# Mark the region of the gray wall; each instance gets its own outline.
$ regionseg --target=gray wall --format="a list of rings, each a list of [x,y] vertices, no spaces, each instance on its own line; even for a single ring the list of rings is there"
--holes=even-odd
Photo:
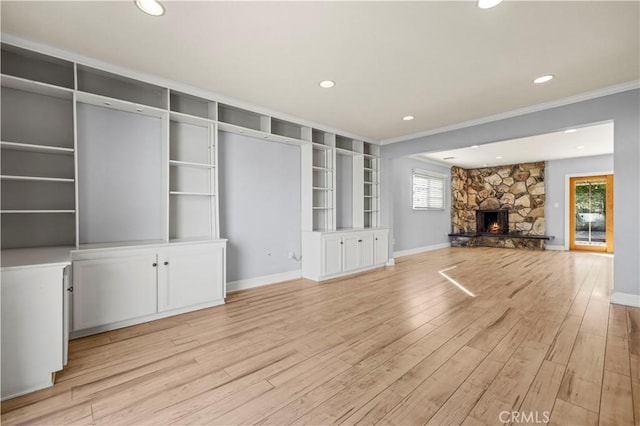
[[[451,232],[450,168],[417,160],[407,157],[393,159],[393,227],[394,237],[393,248],[394,252],[448,243],[450,239],[445,235]],[[447,176],[446,180],[445,195],[445,210],[412,210],[412,172],[414,168],[435,172]]]
[[[392,168],[391,159],[423,152],[460,148],[478,144],[522,138],[610,120],[614,120],[614,167],[615,173],[614,192],[619,195],[614,198],[615,247],[614,268],[614,292],[636,295],[640,294],[640,207],[639,197],[624,197],[623,194],[637,194],[640,181],[640,90],[636,89],[505,119],[414,139],[382,147],[381,182],[381,218],[384,225],[393,224]]]
[[[546,197],[545,212],[546,234],[555,236],[555,239],[549,242],[548,245],[561,246],[565,246],[565,229],[568,225],[568,213],[566,209],[566,187],[567,175],[576,175],[590,173],[594,174],[613,171],[614,161],[613,155],[603,155],[599,156],[549,161],[546,165],[545,175]]]
[[[337,229],[347,229],[353,227],[353,157],[346,155],[336,155],[336,225]]]
[[[225,132],[219,132],[219,168],[220,218],[221,237],[229,239],[227,257],[227,280],[231,282],[301,269],[301,263],[288,259],[288,252],[292,251],[300,256],[301,198],[300,147],[276,143]]]

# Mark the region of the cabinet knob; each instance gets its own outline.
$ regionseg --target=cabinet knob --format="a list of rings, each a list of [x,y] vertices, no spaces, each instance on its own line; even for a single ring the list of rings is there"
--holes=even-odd
[[[341,246],[343,244],[345,243],[342,241],[340,241]]]
[[[73,292],[73,286],[72,286],[68,288],[67,289],[68,292]]]
[[[165,266],[170,264],[169,263],[168,261],[164,261],[164,264]]]
[[[358,241],[359,243],[363,241],[364,240],[360,239]]]
[[[157,267],[157,263],[155,262],[153,263],[152,264],[153,267]]]

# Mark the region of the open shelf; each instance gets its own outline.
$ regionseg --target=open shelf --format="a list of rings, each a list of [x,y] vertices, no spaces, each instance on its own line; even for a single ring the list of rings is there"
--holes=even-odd
[[[18,151],[37,152],[57,154],[73,155],[75,149],[69,148],[43,145],[23,143],[14,142],[0,141],[0,148]]]
[[[2,88],[9,88],[26,92],[69,100],[73,99],[73,91],[70,89],[49,84],[8,75],[2,73],[1,80]]]
[[[212,101],[195,96],[171,90],[170,93],[170,109],[172,113],[172,117],[179,115],[185,117],[198,118],[210,120],[216,120],[216,103]]]
[[[168,107],[168,89],[148,83],[112,73],[78,64],[77,71],[77,88],[79,91],[140,105],[166,110]]]
[[[215,166],[210,164],[200,163],[191,162],[174,160],[170,160],[169,163],[173,166],[182,166],[189,167],[204,168],[208,169],[215,168]]]
[[[194,196],[215,196],[215,194],[213,193],[193,192],[177,191],[169,191],[170,195],[175,195]]]
[[[239,127],[262,132],[269,134],[270,132],[270,117],[251,111],[224,104],[218,104],[218,120],[220,123],[224,123]]]
[[[60,178],[44,177],[26,176],[4,175],[0,175],[0,179],[4,180],[19,181],[23,181],[46,182],[67,182],[72,183],[76,180],[69,178]]]
[[[48,214],[55,213],[74,214],[76,210],[1,210],[0,213],[5,214]]]
[[[270,129],[272,134],[298,140],[302,140],[303,127],[297,124],[282,120],[271,117],[271,127]]]
[[[74,64],[71,62],[7,44],[3,42],[0,62],[2,74],[9,75],[36,82],[69,89],[74,89]]]

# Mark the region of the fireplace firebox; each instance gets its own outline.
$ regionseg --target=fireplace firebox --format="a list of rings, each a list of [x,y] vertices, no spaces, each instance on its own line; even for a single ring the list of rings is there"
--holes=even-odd
[[[508,210],[504,209],[498,210],[476,210],[476,233],[493,234],[508,234],[509,230],[508,221]]]

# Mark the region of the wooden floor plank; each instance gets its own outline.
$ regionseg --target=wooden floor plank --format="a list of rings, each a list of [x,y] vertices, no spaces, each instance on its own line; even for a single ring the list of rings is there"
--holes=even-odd
[[[598,414],[600,401],[604,363],[605,341],[604,337],[587,334],[579,333],[558,394],[558,399],[580,406]]]
[[[598,414],[576,405],[570,403],[560,399],[557,399],[551,414],[549,425],[554,426],[571,426],[575,425],[586,426],[598,426]]]
[[[634,419],[631,382],[630,377],[605,370],[603,380],[603,388],[599,420],[601,425],[621,426],[634,424]]]
[[[471,347],[465,346],[448,359],[437,371],[430,375],[416,387],[390,412],[380,421],[384,424],[424,424],[434,415],[486,356],[486,353]],[[388,388],[396,393],[394,386]]]
[[[609,304],[613,258],[588,253],[469,248],[448,248],[397,259],[395,266],[321,283],[301,279],[229,294],[227,304],[71,341],[68,367],[58,374],[56,386],[2,402],[2,424],[85,424],[108,425],[151,424],[406,424],[500,424],[503,410],[522,417],[509,419],[515,425],[541,418],[551,410],[551,424],[637,424],[640,418],[640,309]],[[466,294],[438,272],[446,269],[448,275],[475,295]]]

